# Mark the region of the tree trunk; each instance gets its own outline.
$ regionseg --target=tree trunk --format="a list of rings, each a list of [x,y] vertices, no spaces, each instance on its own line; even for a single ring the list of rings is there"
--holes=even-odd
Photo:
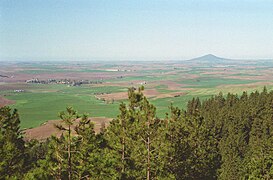
[[[59,159],[59,155],[60,156],[58,153],[59,149],[58,148],[58,144],[57,146],[57,150],[56,154],[57,152],[58,166],[58,171],[57,178],[55,179],[61,180],[61,175],[62,165]]]
[[[122,137],[122,173],[124,173],[125,169],[125,163],[124,165],[125,161],[125,139],[126,138]]]
[[[147,180],[150,180],[150,138],[148,135],[148,139],[147,144],[148,142],[147,147],[147,152],[148,150],[147,157]]]
[[[71,180],[71,128],[69,124],[68,134],[69,132],[68,137],[68,169],[69,167],[68,172],[68,179]]]
[[[148,123],[148,130],[147,145],[147,180],[150,180],[150,120]]]

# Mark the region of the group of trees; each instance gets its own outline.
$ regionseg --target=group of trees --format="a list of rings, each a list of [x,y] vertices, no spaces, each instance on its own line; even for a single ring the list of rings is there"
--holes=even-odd
[[[34,141],[24,141],[20,126],[19,116],[16,110],[12,111],[9,107],[0,108],[0,179],[148,179],[273,179],[273,91],[267,92],[266,88],[260,93],[255,91],[249,95],[245,92],[240,96],[229,93],[224,97],[221,93],[202,102],[197,97],[188,102],[187,110],[182,110],[176,107],[170,106],[170,111],[163,120],[156,116],[156,109],[143,94],[141,88],[137,90],[128,89],[128,102],[120,104],[120,113],[108,126],[99,133],[94,133],[94,125],[86,115],[80,116],[73,108],[68,108],[59,115],[65,125],[55,125],[63,134],[59,137],[53,136],[42,142]],[[79,123],[73,123],[80,118]]]

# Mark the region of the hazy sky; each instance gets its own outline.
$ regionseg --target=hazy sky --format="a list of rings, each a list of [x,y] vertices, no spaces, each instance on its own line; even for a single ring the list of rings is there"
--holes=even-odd
[[[81,59],[100,60],[155,60],[186,59],[210,53],[218,56],[230,58],[273,58],[273,0],[72,0],[0,0],[0,60],[21,59],[51,60],[56,59],[83,60]]]

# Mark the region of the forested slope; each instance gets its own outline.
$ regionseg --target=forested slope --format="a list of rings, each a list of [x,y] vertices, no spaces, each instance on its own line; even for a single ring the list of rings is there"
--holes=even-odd
[[[156,108],[144,97],[141,88],[139,90],[129,89],[128,93],[129,103],[120,105],[120,115],[112,121],[109,127],[101,129],[101,133],[95,135],[93,123],[88,120],[87,115],[80,115],[72,108],[68,108],[58,115],[67,126],[55,125],[64,134],[59,138],[53,136],[46,141],[40,142],[34,140],[25,142],[20,127],[20,122],[18,112],[7,107],[0,108],[0,179],[125,179],[240,179],[273,179],[273,92],[267,92],[266,87],[262,93],[256,92],[248,94],[244,91],[241,96],[230,94],[224,97],[221,93],[202,102],[196,97],[189,102],[186,110],[182,110],[170,105],[170,111],[163,120],[156,117]],[[73,122],[81,116],[80,122],[75,128],[76,134],[71,134]]]

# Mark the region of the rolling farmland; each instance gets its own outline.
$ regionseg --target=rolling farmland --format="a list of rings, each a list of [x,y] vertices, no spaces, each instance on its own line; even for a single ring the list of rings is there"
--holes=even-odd
[[[127,88],[145,86],[144,93],[157,108],[157,114],[162,118],[169,111],[167,106],[172,104],[181,108],[185,108],[187,102],[194,97],[199,97],[205,99],[217,94],[221,91],[225,96],[227,92],[236,93],[246,91],[251,92],[257,90],[261,90],[265,85],[269,90],[273,88],[273,63],[269,61],[230,61],[209,55],[198,59],[183,61],[155,62],[102,62],[98,63],[94,62],[1,62],[0,73],[0,102],[3,106],[8,104],[13,108],[17,108],[21,116],[21,128],[28,128],[36,127],[49,120],[53,120],[58,119],[58,112],[63,110],[68,106],[72,106],[76,109],[80,109],[80,113],[86,113],[93,117],[100,117],[115,118],[118,113],[118,107],[121,101],[126,102],[127,94]],[[27,83],[27,80],[37,79],[37,82]],[[208,62],[204,61],[208,58],[212,60]]]

